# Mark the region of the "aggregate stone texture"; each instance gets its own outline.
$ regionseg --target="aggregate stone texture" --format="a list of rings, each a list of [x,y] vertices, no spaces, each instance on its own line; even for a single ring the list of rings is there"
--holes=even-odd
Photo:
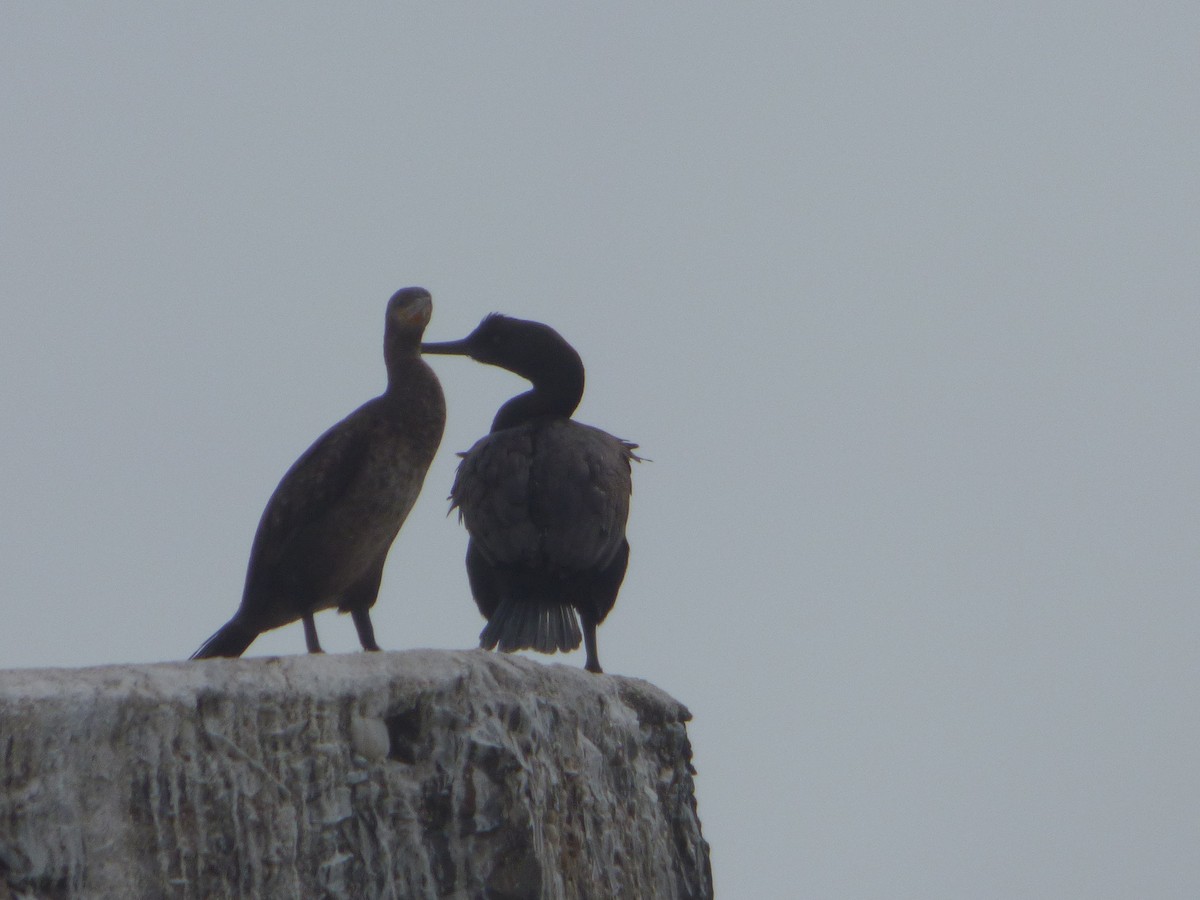
[[[685,707],[645,681],[489,653],[424,650],[0,672],[0,898],[484,898],[494,900],[548,898],[710,898],[713,894],[709,854],[697,814]]]

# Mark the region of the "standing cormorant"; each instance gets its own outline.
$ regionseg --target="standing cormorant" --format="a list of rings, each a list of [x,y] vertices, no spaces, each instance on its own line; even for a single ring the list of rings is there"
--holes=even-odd
[[[266,505],[252,545],[242,600],[236,615],[197,650],[192,659],[240,656],[260,633],[302,619],[309,653],[321,652],[313,618],[315,612],[332,607],[351,614],[364,650],[378,650],[369,613],[376,600],[388,551],[420,491],[427,470],[439,446],[445,422],[445,403],[439,381],[420,355],[420,340],[432,313],[431,295],[424,288],[410,287],[394,293],[387,306],[384,345],[388,382],[384,393],[364,404],[321,436],[289,469]]]
[[[532,389],[505,402],[497,413],[489,433],[462,456],[451,493],[451,510],[457,508],[470,536],[465,564],[474,600],[488,622],[480,636],[481,647],[506,651],[533,649],[547,653],[572,650],[580,645],[579,614],[586,648],[586,670],[601,673],[596,647],[596,629],[613,607],[626,570],[630,549],[624,533],[630,503],[633,444],[571,419],[584,391],[584,368],[578,353],[556,332],[544,324],[492,314],[462,341],[422,344],[422,353],[461,355],[514,372],[532,382]]]

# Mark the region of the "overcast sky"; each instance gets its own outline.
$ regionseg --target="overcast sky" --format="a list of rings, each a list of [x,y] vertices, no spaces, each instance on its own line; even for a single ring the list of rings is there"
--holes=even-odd
[[[699,805],[720,896],[731,898],[1194,898],[1200,895],[1200,602],[1200,173],[1200,5],[1190,2],[818,3],[654,4],[6,3],[0,33],[0,297],[0,614],[0,668],[182,660],[235,611],[257,518],[284,470],[327,427],[383,388],[383,306],[397,287],[422,284],[435,296],[429,339],[458,339],[491,310],[549,322],[581,351],[589,381],[578,418],[639,443],[626,584],[599,640],[607,671],[650,679],[691,707]],[[465,359],[435,358],[450,410],[442,450],[390,558],[374,620],[385,648],[472,647],[481,626],[462,567],[467,536],[445,509],[456,457],[487,429],[497,406],[526,383]],[[316,623],[328,651],[358,650],[351,621],[325,612]],[[253,654],[303,652],[298,624],[260,638]]]

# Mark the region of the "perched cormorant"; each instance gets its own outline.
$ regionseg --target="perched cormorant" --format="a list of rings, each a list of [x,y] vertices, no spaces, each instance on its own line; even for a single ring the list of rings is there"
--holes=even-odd
[[[578,353],[556,332],[544,324],[492,314],[462,341],[422,344],[422,353],[461,355],[514,372],[532,382],[532,389],[503,403],[488,434],[462,456],[451,493],[451,510],[457,508],[470,536],[465,564],[474,600],[488,622],[480,636],[481,647],[506,651],[533,649],[548,653],[572,650],[581,644],[577,610],[586,647],[586,670],[601,673],[596,647],[596,629],[613,607],[626,570],[630,549],[624,533],[630,503],[633,444],[571,419],[584,391],[584,368]]]
[[[289,469],[266,505],[252,545],[242,600],[236,615],[197,650],[192,658],[239,657],[260,633],[302,619],[309,653],[321,652],[313,618],[315,612],[332,607],[351,614],[364,650],[379,650],[368,611],[376,601],[387,553],[420,491],[427,470],[441,441],[445,419],[445,403],[439,381],[420,355],[420,341],[432,311],[431,295],[424,288],[410,287],[394,293],[387,306],[384,345],[388,382],[384,393],[364,404],[321,436]]]

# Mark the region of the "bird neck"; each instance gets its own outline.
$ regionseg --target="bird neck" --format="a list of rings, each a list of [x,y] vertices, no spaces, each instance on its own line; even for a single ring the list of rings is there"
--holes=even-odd
[[[388,390],[391,392],[403,385],[411,371],[425,366],[420,355],[420,345],[421,335],[420,331],[408,331],[390,326],[385,333],[384,348],[384,357],[388,375]]]
[[[581,363],[576,367],[568,367],[557,370],[553,375],[541,376],[535,379],[531,390],[512,398],[501,406],[492,424],[492,432],[509,428],[540,417],[554,417],[569,418],[578,406],[584,390],[584,371]]]

